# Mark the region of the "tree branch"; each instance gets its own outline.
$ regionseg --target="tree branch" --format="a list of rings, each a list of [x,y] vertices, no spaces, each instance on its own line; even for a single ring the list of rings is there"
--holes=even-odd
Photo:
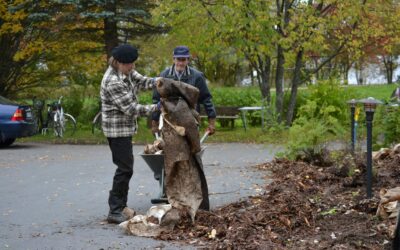
[[[203,0],[199,0],[199,1],[202,5],[208,14],[208,15],[214,22],[219,23],[212,13],[209,11],[204,1]]]

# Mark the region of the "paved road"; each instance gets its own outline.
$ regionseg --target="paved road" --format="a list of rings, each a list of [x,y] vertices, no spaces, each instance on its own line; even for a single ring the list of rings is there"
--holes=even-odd
[[[17,143],[11,147],[0,151],[0,249],[152,249],[157,248],[178,249],[187,247],[146,238],[129,236],[116,226],[103,223],[108,211],[107,198],[115,169],[111,161],[111,154],[107,145],[56,145],[25,143]],[[269,160],[280,149],[274,146],[268,147],[260,145],[238,144],[207,144],[203,159],[210,192],[210,201],[212,208],[238,200],[249,195],[257,194],[264,183],[263,175],[248,167]],[[143,214],[151,206],[150,199],[157,196],[159,189],[151,171],[144,161],[138,155],[144,147],[140,145],[133,147],[135,157],[134,176],[131,181],[128,206]]]

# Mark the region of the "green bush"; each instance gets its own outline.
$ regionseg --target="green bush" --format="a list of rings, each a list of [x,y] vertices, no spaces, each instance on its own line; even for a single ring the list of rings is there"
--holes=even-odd
[[[311,100],[315,102],[316,107],[311,110],[304,109],[305,113],[299,114],[299,116],[304,116],[320,118],[326,118],[333,119],[337,121],[342,122],[348,121],[349,114],[348,110],[347,101],[353,97],[345,88],[340,87],[339,82],[334,80],[329,80],[327,81],[321,82],[318,84],[309,86],[308,92],[305,97],[307,101]]]
[[[306,102],[309,98],[309,94],[307,90],[305,91],[299,90],[297,93],[296,104],[294,112],[294,117],[296,117],[297,116],[298,108],[306,104]],[[283,117],[285,118],[287,114],[287,107],[289,106],[290,98],[290,90],[289,90],[285,92],[284,97],[284,110]],[[273,100],[272,105],[274,109],[275,106],[275,100]],[[274,98],[274,96],[272,97]]]
[[[262,99],[260,89],[253,87],[244,87],[240,88],[228,87],[221,87],[217,88],[210,88],[210,91],[213,97],[213,101],[215,106],[255,106],[260,103]]]
[[[257,103],[261,102],[261,94],[258,88],[250,87],[237,88],[233,87],[217,87],[215,88],[210,88],[210,91],[213,97],[213,102],[215,106],[253,106],[257,105]],[[148,104],[152,102],[152,92],[150,91],[140,92],[139,99],[140,103]]]
[[[400,106],[392,106],[382,105],[377,107],[376,113],[374,118],[373,133],[375,148],[385,147],[389,147],[393,144],[400,143]]]
[[[80,123],[86,124],[87,125],[91,125],[91,123],[95,116],[100,110],[101,104],[100,105],[100,100],[95,98],[86,98],[83,104],[83,106],[78,118]]]
[[[64,112],[70,114],[76,118],[79,116],[83,106],[84,100],[83,95],[78,91],[76,90],[72,90],[69,96],[64,97],[62,104],[64,108]]]
[[[289,157],[294,157],[300,154],[306,154],[311,155],[319,154],[324,147],[324,142],[326,142],[332,138],[343,134],[349,115],[346,101],[349,97],[337,82],[327,81],[309,87],[306,103],[300,106],[298,110],[297,115],[292,127],[289,130],[288,151],[287,153]]]

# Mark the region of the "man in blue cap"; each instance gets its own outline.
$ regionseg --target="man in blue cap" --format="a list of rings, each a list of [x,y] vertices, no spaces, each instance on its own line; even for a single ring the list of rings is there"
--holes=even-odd
[[[215,123],[216,113],[215,108],[212,102],[212,96],[207,86],[205,78],[203,73],[189,66],[190,58],[190,54],[188,46],[177,46],[173,52],[173,60],[174,64],[170,67],[160,73],[160,77],[172,79],[177,81],[181,81],[196,87],[200,90],[198,101],[196,108],[197,111],[200,112],[200,104],[203,104],[206,113],[208,117],[208,126],[206,131],[211,135],[215,133]],[[152,133],[158,133],[158,127],[160,112],[153,112],[152,119]],[[157,104],[160,100],[160,96],[158,92],[154,89],[153,96],[153,103]]]
[[[138,59],[138,52],[136,48],[127,44],[115,47],[112,51],[112,56],[109,60],[109,66],[102,79],[100,93],[102,105],[102,123],[103,133],[107,138],[112,155],[113,162],[117,167],[114,175],[112,188],[110,191],[108,201],[110,209],[107,219],[108,223],[120,223],[128,219],[128,216],[122,212],[128,210],[130,214],[135,213],[131,209],[127,208],[127,204],[129,185],[133,172],[134,159],[132,149],[132,137],[136,130],[137,125],[136,121],[136,117],[143,115],[149,115],[149,113],[157,109],[157,105],[142,105],[138,103],[137,96],[139,89],[151,89],[154,85],[154,79],[143,76],[136,71],[134,62]]]

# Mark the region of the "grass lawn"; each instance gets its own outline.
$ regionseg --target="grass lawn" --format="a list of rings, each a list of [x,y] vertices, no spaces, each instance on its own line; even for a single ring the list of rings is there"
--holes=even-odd
[[[373,97],[376,99],[382,100],[387,100],[391,97],[390,96],[393,91],[397,86],[396,84],[390,84],[392,85],[385,84],[381,84],[383,85],[370,85],[356,86],[348,85],[350,86],[345,86],[348,90],[354,92],[354,93],[357,97],[357,99],[360,99],[369,97]]]

